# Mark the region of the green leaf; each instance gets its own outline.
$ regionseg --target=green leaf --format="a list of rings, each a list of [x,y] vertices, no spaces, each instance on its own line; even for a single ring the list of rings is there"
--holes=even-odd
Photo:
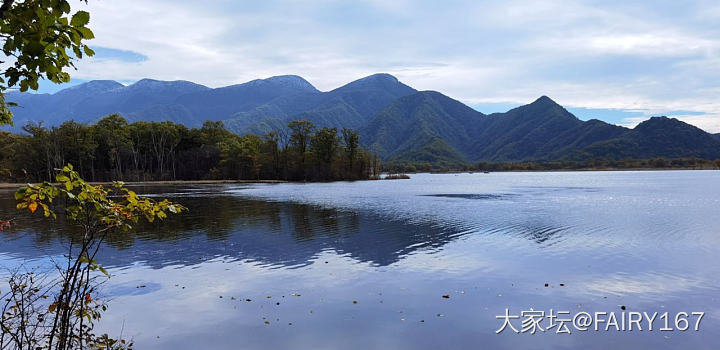
[[[84,26],[88,24],[90,19],[90,15],[88,12],[84,11],[77,11],[72,17],[70,24],[77,27]]]
[[[92,39],[94,38],[94,34],[89,28],[83,27],[79,27],[81,28],[77,28],[78,32],[82,35],[84,39]]]
[[[64,13],[66,13],[70,12],[70,6],[68,2],[66,1],[62,1],[59,6],[60,10]]]
[[[106,270],[106,269],[101,266],[97,265],[99,266],[97,266],[100,271],[109,278],[110,276],[110,275]]]

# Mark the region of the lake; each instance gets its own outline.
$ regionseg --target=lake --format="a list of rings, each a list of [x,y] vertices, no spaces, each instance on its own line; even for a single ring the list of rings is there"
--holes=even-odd
[[[112,236],[98,259],[113,275],[102,289],[111,302],[101,324],[104,331],[134,339],[137,349],[257,349],[609,349],[716,349],[720,334],[720,171],[624,171],[620,172],[544,172],[472,174],[414,174],[410,180],[294,184],[190,185],[136,187],[137,192],[181,202],[191,211],[158,224],[142,225],[136,233]],[[693,330],[697,316],[689,316],[690,330],[659,331],[664,325],[658,316],[651,332],[643,322],[643,331],[600,327],[581,331],[568,323],[570,334],[556,332],[560,327],[516,334],[509,327],[497,335],[505,314],[520,316],[510,322],[520,331],[523,311],[568,312],[569,317],[585,312],[669,314],[672,329],[678,312],[705,312],[697,331]],[[67,239],[63,226],[51,225],[40,216],[19,215],[14,209],[11,190],[4,190],[0,204],[0,218],[16,217],[18,226],[0,234],[0,266],[11,267],[23,263],[40,265],[62,255]],[[547,329],[549,318],[539,325]]]

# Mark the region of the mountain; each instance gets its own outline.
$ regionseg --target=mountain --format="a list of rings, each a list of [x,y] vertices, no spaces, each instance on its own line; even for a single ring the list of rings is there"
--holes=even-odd
[[[390,74],[375,74],[370,76],[360,79],[328,92],[312,94],[300,94],[279,97],[263,105],[248,111],[237,113],[231,118],[224,120],[225,125],[232,131],[240,133],[251,132],[261,134],[272,129],[283,128],[290,120],[299,119],[307,119],[319,126],[359,128],[383,108],[398,98],[417,92]]]
[[[18,103],[20,106],[12,108],[14,114],[14,123],[18,128],[26,124],[30,121],[44,121],[46,125],[57,125],[67,120],[73,119],[68,116],[76,112],[75,106],[83,100],[123,87],[123,85],[115,81],[107,80],[95,80],[64,89],[54,94],[36,94],[13,92],[8,93],[6,100]]]
[[[365,127],[360,130],[361,140],[383,159],[392,160],[437,163],[459,163],[466,160],[465,153],[484,123],[485,115],[453,99],[434,91],[423,91],[399,99],[378,113]]]
[[[148,113],[144,110],[156,110],[161,106],[172,105],[178,96],[208,90],[208,87],[187,81],[163,81],[148,79],[143,79],[133,84],[106,91],[79,101],[66,115],[71,116],[79,121],[93,121],[112,113],[118,113],[124,116],[130,121],[154,120],[158,121],[166,119],[164,115],[154,115],[147,117]]]
[[[414,93],[415,90],[403,84],[390,74],[374,74],[328,92],[321,92],[304,79],[295,75],[277,76],[214,89],[186,81],[163,81],[144,79],[126,87],[114,81],[93,81],[69,88],[53,94],[8,94],[8,100],[17,102],[22,106],[14,109],[16,125],[21,126],[30,121],[43,121],[45,126],[54,126],[68,120],[91,122],[111,113],[119,113],[130,121],[159,121],[168,120],[181,123],[189,127],[200,127],[205,120],[222,120],[230,130],[240,133],[255,132],[259,133],[283,127],[292,119],[304,118],[313,121],[319,126],[351,127],[356,128],[366,123],[368,119],[399,97]]]
[[[483,161],[496,162],[545,161],[564,159],[583,160],[596,158],[611,159],[667,157],[667,158],[696,157],[709,159],[720,158],[720,138],[679,120],[665,117],[654,117],[632,129],[609,124],[596,119],[582,121],[545,95],[529,104],[511,110],[505,113],[497,113],[485,116],[441,94],[434,92],[421,92],[414,95],[399,99],[376,116],[360,131],[366,147],[376,152],[387,161],[402,163],[413,162],[428,162],[441,165]]]
[[[574,155],[575,158],[603,158],[620,159],[624,158],[687,157],[695,157],[709,159],[720,158],[720,139],[696,127],[673,118],[661,117],[653,117],[641,123],[633,129],[626,132],[618,137],[597,142],[575,152],[580,155]]]
[[[205,120],[222,121],[229,130],[240,134],[251,133],[262,134],[271,130],[285,130],[289,121],[296,119],[308,119],[319,127],[349,127],[359,131],[362,145],[375,152],[385,161],[427,163],[449,166],[470,162],[511,162],[565,160],[696,157],[709,159],[720,158],[720,134],[711,134],[673,118],[654,117],[630,129],[595,120],[582,121],[547,96],[504,113],[485,115],[436,91],[418,91],[388,74],[373,74],[329,91],[320,91],[302,77],[291,75],[277,76],[224,87],[212,88],[186,81],[164,81],[144,79],[127,86],[108,80],[96,80],[68,88],[52,94],[7,93],[7,100],[19,103],[20,107],[14,107],[16,131],[29,121],[42,122],[47,126],[55,126],[69,120],[91,123],[111,113],[120,113],[129,121],[171,121],[198,128]]]
[[[490,160],[505,161],[533,158],[537,157],[538,151],[542,146],[560,132],[577,127],[582,122],[558,104],[544,95],[530,104],[513,109],[505,113],[497,113],[488,116],[485,127],[477,136],[475,141],[470,147],[471,160],[481,160],[486,159]]]
[[[16,126],[20,127],[29,121],[42,122],[47,126],[55,126],[71,119],[80,122],[93,122],[104,116],[114,113],[120,113],[129,120],[166,120],[165,115],[157,115],[153,118],[137,117],[137,113],[169,105],[179,96],[190,93],[210,89],[201,85],[185,81],[162,81],[147,79],[143,79],[127,87],[115,81],[99,80],[92,81],[68,88],[51,95],[47,94],[8,94],[8,101],[18,102],[19,106],[13,109]]]
[[[238,112],[250,110],[266,104],[275,99],[287,96],[304,95],[311,95],[320,93],[315,87],[299,76],[287,75],[255,80],[245,83],[201,91],[176,97],[174,103],[187,109],[196,119],[217,121],[229,118]]]
[[[576,150],[584,148],[595,143],[619,137],[626,133],[628,129],[615,125],[606,123],[596,119],[592,119],[579,124],[575,127],[561,131],[542,146],[535,151],[536,159],[541,160],[552,160],[564,158]]]
[[[192,127],[200,126],[206,120],[222,120],[241,110],[249,110],[282,96],[304,93],[320,93],[309,83],[298,76],[280,76],[231,86],[213,89],[187,81],[163,81],[148,79],[143,79],[126,87],[114,81],[92,81],[62,90],[54,94],[9,94],[8,100],[18,102],[21,106],[14,109],[16,125],[20,126],[29,121],[42,121],[50,127],[68,120],[75,120],[81,122],[92,122],[108,114],[119,113],[130,121],[159,121],[170,120]]]

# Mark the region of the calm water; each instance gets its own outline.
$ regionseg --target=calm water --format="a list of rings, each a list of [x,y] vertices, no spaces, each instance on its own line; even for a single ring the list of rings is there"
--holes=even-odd
[[[99,259],[113,274],[104,291],[112,300],[102,325],[108,332],[132,337],[139,349],[476,349],[480,348],[535,349],[549,348],[622,349],[717,349],[720,336],[720,171],[674,171],[670,172],[579,172],[437,175],[417,174],[411,180],[301,184],[146,187],[137,191],[174,199],[190,208],[190,213],[157,225],[144,226],[137,234],[113,237]],[[534,334],[494,333],[503,323],[495,316],[527,310],[622,313],[621,305],[629,312],[706,312],[699,330],[660,332],[661,321],[655,320],[654,331],[593,331],[556,334],[554,330]],[[40,217],[18,216],[19,226],[11,232],[0,233],[0,265],[13,266],[29,259],[38,264],[60,255],[66,242],[62,227],[48,227]],[[10,191],[2,192],[1,217],[15,216]],[[520,320],[512,322],[520,330]]]

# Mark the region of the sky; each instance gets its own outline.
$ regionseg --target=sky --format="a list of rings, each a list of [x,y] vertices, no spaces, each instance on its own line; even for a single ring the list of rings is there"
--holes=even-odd
[[[720,1],[514,0],[491,1],[475,0],[414,1],[406,0],[289,0],[283,1],[91,0],[87,3],[73,2],[73,10],[88,9],[96,38],[88,43],[97,51],[96,57],[81,60],[72,74],[74,84],[93,79],[113,79],[126,84],[144,78],[167,80],[188,80],[214,88],[282,74],[299,74],[321,90],[331,90],[353,80],[378,72],[388,72],[418,90],[437,90],[486,113],[507,110],[547,95],[584,120],[595,118],[630,127],[654,115],[670,115],[711,132],[720,131]],[[49,83],[42,86],[43,91],[62,89]]]

